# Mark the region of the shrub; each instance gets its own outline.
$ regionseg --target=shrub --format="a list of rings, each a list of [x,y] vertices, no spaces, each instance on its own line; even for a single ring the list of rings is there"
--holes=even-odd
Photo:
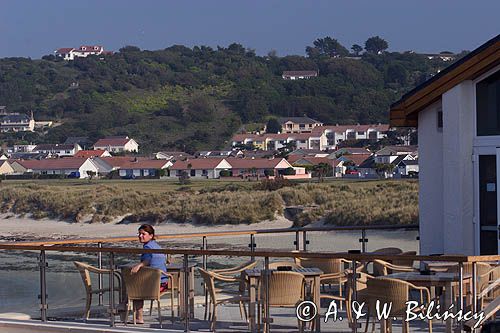
[[[264,175],[269,177],[270,176],[274,176],[275,174],[275,173],[274,169],[265,169],[264,171]]]
[[[232,175],[232,171],[228,170],[223,170],[221,171],[220,172],[220,177],[231,177]]]
[[[296,173],[295,169],[292,167],[290,167],[288,168],[283,171],[283,175],[295,175]]]

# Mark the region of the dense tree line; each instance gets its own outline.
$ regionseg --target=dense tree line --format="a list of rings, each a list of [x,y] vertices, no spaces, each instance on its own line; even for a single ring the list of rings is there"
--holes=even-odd
[[[38,60],[23,58],[0,58],[0,105],[6,105],[10,111],[26,112],[33,110],[37,120],[50,119],[63,123],[42,135],[3,135],[3,139],[45,142],[60,142],[68,136],[88,136],[93,139],[106,135],[127,134],[136,137],[147,151],[176,148],[191,150],[212,147],[222,148],[243,123],[267,122],[271,117],[308,115],[325,123],[361,123],[388,122],[388,106],[407,91],[448,65],[440,60],[429,60],[423,55],[412,53],[387,53],[388,43],[376,35],[365,42],[363,47],[355,43],[349,50],[332,37],[319,38],[306,48],[306,56],[277,56],[274,51],[265,56],[257,56],[254,51],[236,43],[223,47],[196,46],[192,48],[176,45],[157,51],[142,50],[134,46],[125,46],[113,55],[78,58],[67,63],[50,55]],[[319,77],[307,80],[286,81],[281,78],[282,72],[289,70],[319,70]]]

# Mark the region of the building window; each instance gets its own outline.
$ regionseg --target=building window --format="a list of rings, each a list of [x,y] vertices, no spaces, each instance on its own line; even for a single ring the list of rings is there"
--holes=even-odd
[[[437,112],[437,128],[442,131],[443,125],[443,113],[441,108],[439,108]]]
[[[194,176],[192,177],[196,176],[196,170],[192,169],[190,171],[190,176]]]
[[[500,135],[500,71],[499,71],[476,84],[476,106],[477,128],[477,135],[481,136]]]
[[[365,133],[361,131],[358,131],[357,134],[360,135],[364,135]]]
[[[203,176],[207,176],[208,174],[208,170],[202,170],[202,174]]]

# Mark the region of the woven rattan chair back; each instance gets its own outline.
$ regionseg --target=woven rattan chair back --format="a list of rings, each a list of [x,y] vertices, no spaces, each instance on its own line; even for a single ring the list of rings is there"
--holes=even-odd
[[[160,300],[160,290],[161,272],[160,270],[148,267],[143,267],[136,273],[131,273],[130,267],[122,270],[123,278],[128,297],[131,300]]]
[[[303,275],[299,273],[290,271],[272,271],[269,277],[269,305],[272,306],[284,307],[291,306],[296,306],[298,302],[304,299],[304,287],[305,279]],[[266,303],[266,294],[264,289],[262,289],[262,294],[263,302]],[[264,283],[264,276],[262,279],[262,283]]]
[[[388,304],[392,303],[391,316],[396,316],[405,315],[406,307],[406,303],[409,298],[409,287],[405,282],[396,279],[382,278],[384,279],[376,278],[374,279],[368,279],[367,283],[367,287],[364,293],[367,299],[371,314],[375,314],[376,302],[378,301],[383,305],[384,303]]]

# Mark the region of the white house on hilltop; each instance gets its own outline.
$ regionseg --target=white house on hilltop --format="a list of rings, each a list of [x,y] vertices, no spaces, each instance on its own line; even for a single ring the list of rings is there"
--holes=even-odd
[[[391,106],[390,115],[391,126],[417,126],[419,142],[419,187],[420,248],[422,254],[442,253],[472,255],[499,254],[500,208],[500,122],[500,34],[495,37],[405,95],[397,102]]]
[[[103,46],[95,45],[83,45],[78,48],[60,48],[55,51],[54,52],[57,57],[61,57],[65,60],[73,60],[77,57],[86,57],[90,55],[112,54],[113,53],[109,51],[105,51]]]

